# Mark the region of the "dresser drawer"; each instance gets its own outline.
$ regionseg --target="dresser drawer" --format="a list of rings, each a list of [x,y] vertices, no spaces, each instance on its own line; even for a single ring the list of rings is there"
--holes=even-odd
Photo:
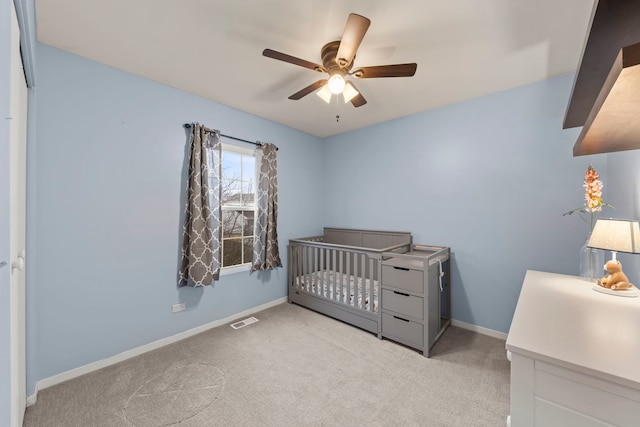
[[[420,294],[424,293],[423,272],[419,270],[414,270],[405,268],[383,265],[382,268],[382,285],[403,289]]]
[[[423,304],[424,300],[420,297],[387,289],[382,289],[382,309],[392,311],[401,315],[409,316],[418,319],[423,320],[424,305]]]
[[[382,335],[394,339],[394,338],[409,345],[415,345],[422,348],[424,343],[424,333],[423,324],[404,319],[399,316],[395,316],[382,312]]]
[[[586,419],[591,420],[596,419],[608,421],[596,425],[638,426],[638,414],[640,414],[640,392],[636,390],[543,362],[535,361],[535,382],[534,395],[536,402],[535,410],[537,425],[544,426],[553,425],[549,423],[543,423],[537,421],[559,417],[566,417],[571,416],[581,420]],[[549,408],[538,405],[538,401],[551,402],[552,404]],[[592,425],[585,422],[580,422],[572,425]]]

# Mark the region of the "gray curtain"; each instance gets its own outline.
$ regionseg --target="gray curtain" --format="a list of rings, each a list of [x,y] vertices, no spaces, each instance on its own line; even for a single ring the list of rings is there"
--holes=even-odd
[[[277,234],[277,212],[278,208],[277,191],[277,164],[276,157],[277,147],[272,144],[264,144],[258,150],[259,158],[259,173],[257,191],[257,215],[255,223],[252,271],[261,270],[268,270],[282,266],[279,254]]]
[[[220,222],[221,217],[220,200],[220,169],[221,147],[219,133],[196,123],[191,126],[190,146],[191,150],[188,181],[188,194],[183,231],[182,256],[179,277],[179,286],[201,286],[208,285],[219,278],[220,262],[221,227]]]

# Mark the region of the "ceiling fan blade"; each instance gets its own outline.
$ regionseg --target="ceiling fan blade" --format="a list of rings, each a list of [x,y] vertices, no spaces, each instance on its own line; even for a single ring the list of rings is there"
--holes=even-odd
[[[350,102],[351,102],[354,107],[359,107],[366,104],[367,102],[365,98],[362,95],[359,89],[351,82],[348,83],[359,93],[357,95],[352,98]]]
[[[358,78],[370,78],[393,77],[410,77],[415,74],[417,67],[417,63],[408,63],[406,64],[401,64],[378,66],[364,67],[354,70],[351,74]]]
[[[323,86],[327,83],[327,79],[323,79],[317,81],[288,97],[288,99],[294,100],[298,100],[307,95],[315,91]]]
[[[336,57],[338,64],[342,67],[348,67],[352,62],[356,54],[358,48],[366,32],[370,25],[370,20],[367,18],[357,14],[351,13],[348,18],[340,43]]]
[[[353,105],[356,108],[366,104],[367,102],[365,98],[363,97],[361,93],[360,93],[352,99],[351,102]]]
[[[317,64],[289,55],[270,49],[264,49],[263,56],[278,60],[296,65],[307,68],[317,71],[325,71],[323,67]]]

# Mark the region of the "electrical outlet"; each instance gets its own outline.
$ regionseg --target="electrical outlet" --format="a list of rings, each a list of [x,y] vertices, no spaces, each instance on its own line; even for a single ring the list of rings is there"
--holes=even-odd
[[[173,304],[172,307],[172,313],[175,313],[183,311],[186,309],[186,303],[180,303],[176,304]]]

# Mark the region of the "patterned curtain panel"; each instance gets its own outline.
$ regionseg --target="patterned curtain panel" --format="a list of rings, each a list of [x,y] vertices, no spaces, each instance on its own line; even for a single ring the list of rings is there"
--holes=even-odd
[[[257,190],[257,217],[255,223],[252,271],[261,270],[268,270],[282,266],[279,255],[277,233],[277,210],[278,206],[277,195],[277,164],[276,157],[277,147],[272,144],[265,144],[261,146],[262,154],[260,158],[258,185]]]
[[[192,124],[190,161],[188,183],[188,199],[186,205],[185,220],[183,231],[182,257],[179,275],[179,286],[201,286],[208,285],[219,278],[220,264],[220,234],[221,230],[220,221],[221,217],[220,200],[220,169],[221,147],[219,134],[215,131],[210,130],[199,124]]]

